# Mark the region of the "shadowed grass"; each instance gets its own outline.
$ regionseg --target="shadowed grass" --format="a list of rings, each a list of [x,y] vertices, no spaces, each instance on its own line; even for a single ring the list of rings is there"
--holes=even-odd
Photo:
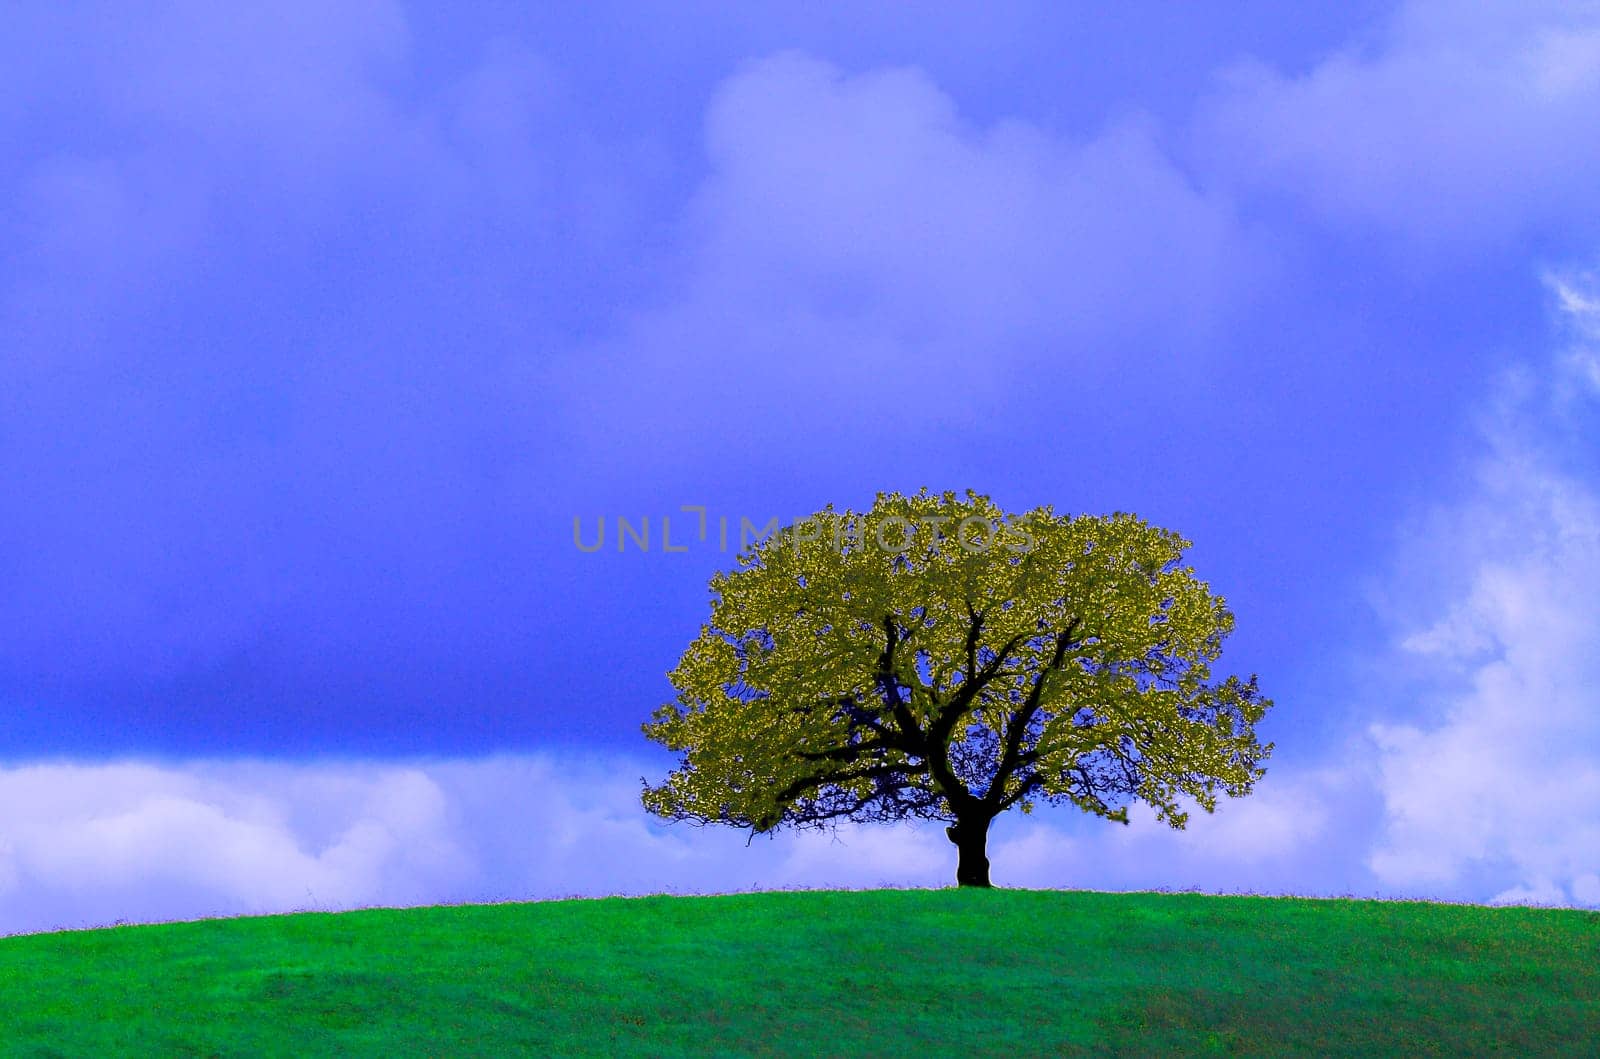
[[[1381,1054],[1574,1054],[1600,1029],[1600,914],[1581,911],[1203,895],[952,889],[674,896],[302,914],[0,938],[0,1046],[7,1055],[301,1056],[306,1055],[764,1055]]]

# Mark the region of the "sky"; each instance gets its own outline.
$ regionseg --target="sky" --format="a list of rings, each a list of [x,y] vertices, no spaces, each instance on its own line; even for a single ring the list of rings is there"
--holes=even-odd
[[[885,825],[767,838],[648,819],[637,795],[675,764],[639,727],[673,693],[665,676],[710,613],[709,577],[735,564],[715,528],[870,505],[876,493],[975,489],[1010,511],[1133,512],[1194,542],[1187,558],[1237,616],[1221,671],[1256,675],[1275,705],[1259,729],[1277,748],[1256,791],[1175,832],[1138,810],[1125,828],[1065,808],[997,821],[989,850],[996,885],[1344,895],[1600,907],[1600,140],[1600,3],[1233,4],[1226,20],[1197,5],[731,4],[451,5],[365,1],[340,5],[20,5],[0,54],[0,932],[309,908],[763,888],[950,885],[956,855],[939,828]],[[617,519],[652,523],[655,548],[615,550]],[[610,525],[607,548],[578,549],[573,522]],[[663,519],[685,551],[660,550]]]

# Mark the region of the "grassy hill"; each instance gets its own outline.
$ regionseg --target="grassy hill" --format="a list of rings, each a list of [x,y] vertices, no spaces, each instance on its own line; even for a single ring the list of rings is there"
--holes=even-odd
[[[928,891],[784,892],[705,897],[656,897],[302,914],[0,938],[0,1047],[7,1056],[544,1055],[1048,1056],[1082,1054],[1589,1054],[1600,1025],[1600,914],[1577,911],[1195,895],[953,889]]]

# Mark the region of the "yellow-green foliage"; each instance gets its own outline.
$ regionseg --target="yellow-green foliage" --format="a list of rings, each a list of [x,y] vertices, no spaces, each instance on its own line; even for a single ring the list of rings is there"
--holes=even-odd
[[[665,817],[748,826],[757,831],[830,819],[987,818],[1015,804],[1028,812],[1036,798],[1069,801],[1093,813],[1126,822],[1126,799],[1143,799],[1174,827],[1184,826],[1183,795],[1210,812],[1218,794],[1248,794],[1272,745],[1257,743],[1254,727],[1270,704],[1250,681],[1210,679],[1234,616],[1181,559],[1191,542],[1131,515],[1060,517],[1048,506],[1010,517],[983,495],[923,492],[881,495],[864,515],[827,508],[752,545],[738,557],[739,569],[712,578],[713,613],[670,675],[678,700],[657,710],[644,733],[684,757],[663,784],[643,791],[644,806]]]

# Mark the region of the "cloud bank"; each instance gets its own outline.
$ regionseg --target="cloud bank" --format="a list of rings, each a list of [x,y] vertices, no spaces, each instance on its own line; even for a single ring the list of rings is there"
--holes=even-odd
[[[6,933],[209,916],[474,901],[795,888],[939,887],[953,885],[955,852],[939,826],[891,825],[756,837],[725,829],[666,824],[643,814],[634,777],[660,768],[623,755],[559,753],[432,761],[287,763],[232,761],[27,764],[0,769],[0,931]],[[990,851],[996,885],[1027,887],[1192,888],[1321,891],[1307,852],[1329,834],[1319,787],[1279,785],[1174,832],[1142,813],[1126,828],[1050,810],[997,822]]]

